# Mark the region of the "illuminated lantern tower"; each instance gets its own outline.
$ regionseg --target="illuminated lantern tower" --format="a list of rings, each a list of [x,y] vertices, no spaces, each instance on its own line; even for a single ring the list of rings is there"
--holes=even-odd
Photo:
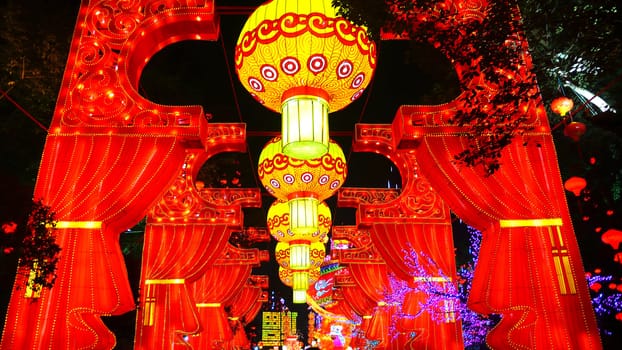
[[[309,286],[309,280],[310,270],[318,270],[326,258],[324,242],[332,224],[332,217],[329,206],[321,201],[318,206],[318,225],[317,230],[311,233],[305,233],[293,232],[290,228],[290,215],[288,202],[276,199],[268,210],[267,225],[271,234],[278,242],[275,249],[276,261],[289,277],[284,283],[293,288],[293,303],[302,303],[306,302],[306,293]]]
[[[317,158],[328,151],[329,136],[328,129],[328,113],[340,110],[359,97],[371,80],[376,64],[376,46],[369,38],[364,28],[353,24],[344,18],[338,17],[329,0],[273,0],[265,3],[257,8],[244,25],[235,48],[235,67],[241,83],[255,99],[268,108],[282,114],[282,126],[283,154],[300,159]]]
[[[325,253],[320,239],[326,235],[330,227],[330,210],[321,201],[333,195],[344,183],[347,173],[345,156],[339,145],[333,141],[329,142],[328,152],[318,158],[305,160],[289,157],[281,152],[281,139],[277,137],[271,140],[263,149],[259,157],[258,174],[261,181],[267,191],[278,199],[271,207],[268,214],[268,222],[272,236],[278,237],[281,245],[278,250],[281,256],[289,255],[289,259],[282,259],[281,266],[285,265],[290,269],[300,272],[295,276],[307,274],[312,264],[311,260],[312,245],[321,245],[321,254]],[[305,283],[296,284],[295,292],[299,294],[309,286]],[[305,302],[301,298],[297,298],[295,302]]]

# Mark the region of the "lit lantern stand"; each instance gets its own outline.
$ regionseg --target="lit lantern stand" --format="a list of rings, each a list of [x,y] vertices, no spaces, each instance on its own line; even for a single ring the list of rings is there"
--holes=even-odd
[[[316,159],[329,150],[328,113],[340,110],[359,97],[371,80],[376,66],[376,45],[370,40],[364,27],[354,25],[343,17],[338,17],[329,0],[272,0],[261,5],[250,15],[242,29],[235,48],[235,66],[240,82],[257,101],[274,111],[282,114],[282,124],[283,154],[300,159]]]

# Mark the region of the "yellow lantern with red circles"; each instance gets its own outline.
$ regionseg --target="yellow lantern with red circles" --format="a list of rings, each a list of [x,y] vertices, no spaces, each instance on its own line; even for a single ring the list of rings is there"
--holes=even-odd
[[[267,143],[260,154],[258,164],[258,176],[266,190],[276,198],[288,202],[290,214],[290,230],[296,234],[305,235],[311,235],[318,230],[318,207],[320,202],[333,195],[343,184],[347,175],[347,169],[345,156],[340,146],[332,140],[329,143],[328,152],[319,158],[304,160],[286,156],[281,150],[281,137],[276,137]]]
[[[327,152],[329,146],[328,113],[340,110],[359,97],[371,80],[377,63],[376,45],[369,37],[365,28],[357,25],[338,15],[330,0],[271,0],[261,5],[250,15],[242,29],[234,51],[235,68],[241,83],[255,99],[269,109],[282,114],[283,153],[299,159],[314,159]]]
[[[271,205],[268,210],[267,219],[267,226],[269,231],[273,238],[280,242],[288,242],[303,239],[312,242],[324,242],[332,226],[332,215],[329,206],[324,202],[318,203],[318,229],[310,234],[300,234],[300,232],[294,233],[290,227],[290,214],[289,203],[285,201],[277,199]]]

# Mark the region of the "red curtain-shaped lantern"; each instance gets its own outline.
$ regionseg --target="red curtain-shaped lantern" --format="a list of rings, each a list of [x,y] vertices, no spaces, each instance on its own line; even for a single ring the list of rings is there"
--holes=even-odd
[[[212,349],[218,344],[222,344],[233,339],[233,333],[229,324],[228,316],[224,309],[225,302],[231,298],[237,298],[237,295],[250,275],[252,265],[213,265],[202,277],[202,278],[193,284],[193,289],[202,326],[202,331],[189,339],[189,344],[198,349]],[[222,277],[227,275],[227,279]]]
[[[137,315],[135,349],[154,349],[171,347],[183,347],[187,345],[182,336],[200,332],[201,325],[196,305],[196,295],[192,294],[189,286],[212,268],[227,246],[230,229],[239,227],[241,220],[241,204],[248,205],[257,194],[250,190],[245,201],[241,194],[239,203],[221,201],[218,205],[214,204],[214,190],[203,190],[199,193],[195,188],[193,182],[193,174],[206,157],[207,153],[197,150],[187,152],[185,163],[178,168],[178,177],[152,209],[147,218],[141,276],[141,292],[140,307]]]
[[[229,322],[233,335],[232,339],[228,341],[227,346],[233,349],[242,349],[250,347],[250,342],[246,334],[244,327],[247,322],[254,319],[258,310],[257,305],[261,306],[262,296],[266,296],[265,302],[267,300],[267,296],[263,290],[261,285],[255,285],[261,277],[266,284],[262,287],[267,287],[268,281],[267,276],[258,276],[254,276],[247,280],[246,284],[237,294],[229,299],[225,308],[229,309]]]
[[[148,224],[145,233],[143,264],[143,273],[141,307],[138,313],[136,335],[136,349],[151,349],[169,347],[173,343],[182,344],[181,335],[198,333],[201,327],[195,301],[188,289],[189,281],[198,278],[216,259],[227,243],[227,225],[165,224]]]
[[[100,319],[100,315],[119,315],[134,308],[134,300],[130,290],[123,258],[118,243],[120,232],[136,224],[173,181],[184,160],[184,146],[190,144],[199,144],[206,138],[207,124],[201,107],[176,107],[157,105],[146,100],[136,92],[141,70],[152,55],[168,43],[194,38],[198,30],[204,40],[216,40],[218,34],[214,20],[213,0],[192,6],[192,11],[171,9],[173,3],[147,7],[145,1],[109,4],[84,1],[80,7],[61,88],[44,149],[34,196],[50,206],[60,222],[56,235],[62,250],[57,269],[58,277],[52,290],[44,289],[36,302],[24,295],[22,274],[18,274],[11,298],[1,345],[1,349],[83,349],[87,348],[110,349],[116,344],[114,336]],[[200,15],[204,21],[195,20]]]
[[[372,299],[365,294],[360,292],[362,291],[356,286],[342,286],[340,288],[343,299],[340,303],[344,303],[348,305],[355,313],[362,317],[363,316],[371,315],[374,309],[377,304],[377,300]]]
[[[579,349],[600,348],[595,320],[586,286],[577,243],[574,236],[566,203],[551,135],[545,129],[519,137],[503,151],[501,160],[502,166],[494,175],[484,176],[478,168],[457,165],[453,157],[467,147],[468,140],[459,130],[445,125],[442,133],[437,132],[439,125],[406,129],[409,135],[417,134],[416,158],[422,172],[453,210],[467,223],[484,232],[478,263],[469,300],[470,307],[481,313],[500,313],[503,317],[501,323],[489,333],[488,344],[502,348],[515,344],[535,349],[545,349],[563,346]],[[425,125],[433,119],[437,124],[457,106],[449,104],[443,107],[402,107],[393,125]]]
[[[44,289],[40,298],[35,302],[29,298],[24,298],[23,279],[18,274],[7,315],[7,323],[2,342],[2,349],[27,349],[40,347],[61,348],[76,348],[94,346],[106,348],[115,343],[114,336],[101,321],[100,315],[122,314],[134,308],[134,303],[128,280],[124,261],[118,242],[120,233],[141,219],[149,207],[175,177],[176,165],[181,166],[184,156],[183,150],[173,137],[156,137],[64,135],[49,135],[45,147],[34,197],[43,199],[44,203],[51,206],[63,228],[57,230],[57,241],[62,250],[57,272],[59,277],[51,290]],[[36,337],[32,336],[35,329],[45,330]],[[97,228],[77,228],[92,225]]]
[[[372,317],[369,322],[366,333],[366,337],[367,339],[379,341],[378,347],[377,348],[381,349],[388,348],[390,340],[389,329],[391,321],[391,313],[390,311],[391,307],[386,305],[379,305],[376,309]]]
[[[348,265],[351,275],[356,284],[367,297],[377,303],[384,300],[384,294],[390,292],[390,284],[388,278],[388,270],[386,264],[377,264],[352,264]]]
[[[356,128],[357,132],[353,147],[356,152],[371,152],[383,154],[394,162],[402,174],[402,189],[396,194],[394,190],[378,189],[342,189],[339,193],[339,204],[357,205],[357,224],[368,229],[375,248],[380,254],[390,270],[398,278],[415,287],[432,283],[442,289],[444,284],[457,284],[452,228],[449,208],[418,170],[412,153],[395,151],[392,146],[390,137],[379,137],[378,135],[390,136],[393,130],[387,125],[358,124]],[[416,347],[440,349],[462,349],[461,325],[456,317],[449,317],[445,322],[436,322],[430,313],[414,311],[429,297],[423,293],[417,298],[406,298],[400,307],[402,313],[416,316],[406,316],[397,323],[408,321],[418,336],[409,342]],[[393,338],[387,346],[398,349],[404,345],[404,339]],[[403,330],[400,333],[409,334],[412,332]],[[448,314],[455,315],[449,309]],[[433,283],[430,279],[438,280]]]
[[[227,306],[230,310],[229,313],[235,318],[251,321],[254,317],[249,318],[245,316],[255,309],[255,305],[258,301],[264,292],[260,286],[256,286],[247,281],[246,285],[233,297],[229,299]]]

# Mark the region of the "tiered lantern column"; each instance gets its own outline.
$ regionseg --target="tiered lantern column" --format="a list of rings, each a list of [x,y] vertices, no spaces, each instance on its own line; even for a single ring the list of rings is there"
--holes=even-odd
[[[282,143],[280,137],[276,137],[267,143],[259,157],[258,173],[260,180],[268,192],[280,200],[272,205],[268,214],[268,225],[273,236],[281,242],[280,250],[289,255],[289,262],[285,265],[280,261],[281,269],[292,270],[291,283],[289,277],[280,278],[294,288],[295,303],[304,303],[306,299],[306,289],[310,283],[308,277],[315,273],[311,265],[312,242],[318,243],[327,233],[330,228],[330,211],[322,201],[329,197],[344,183],[347,173],[345,157],[339,145],[331,140],[329,144],[328,152],[319,158],[304,160],[290,157],[282,153]],[[319,252],[315,258],[323,257],[324,251],[323,247],[314,249]],[[280,275],[288,276],[289,272],[284,270]],[[300,202],[310,200],[305,205],[299,206]],[[318,209],[321,205],[324,211],[320,214]],[[320,261],[315,268],[319,269]]]

